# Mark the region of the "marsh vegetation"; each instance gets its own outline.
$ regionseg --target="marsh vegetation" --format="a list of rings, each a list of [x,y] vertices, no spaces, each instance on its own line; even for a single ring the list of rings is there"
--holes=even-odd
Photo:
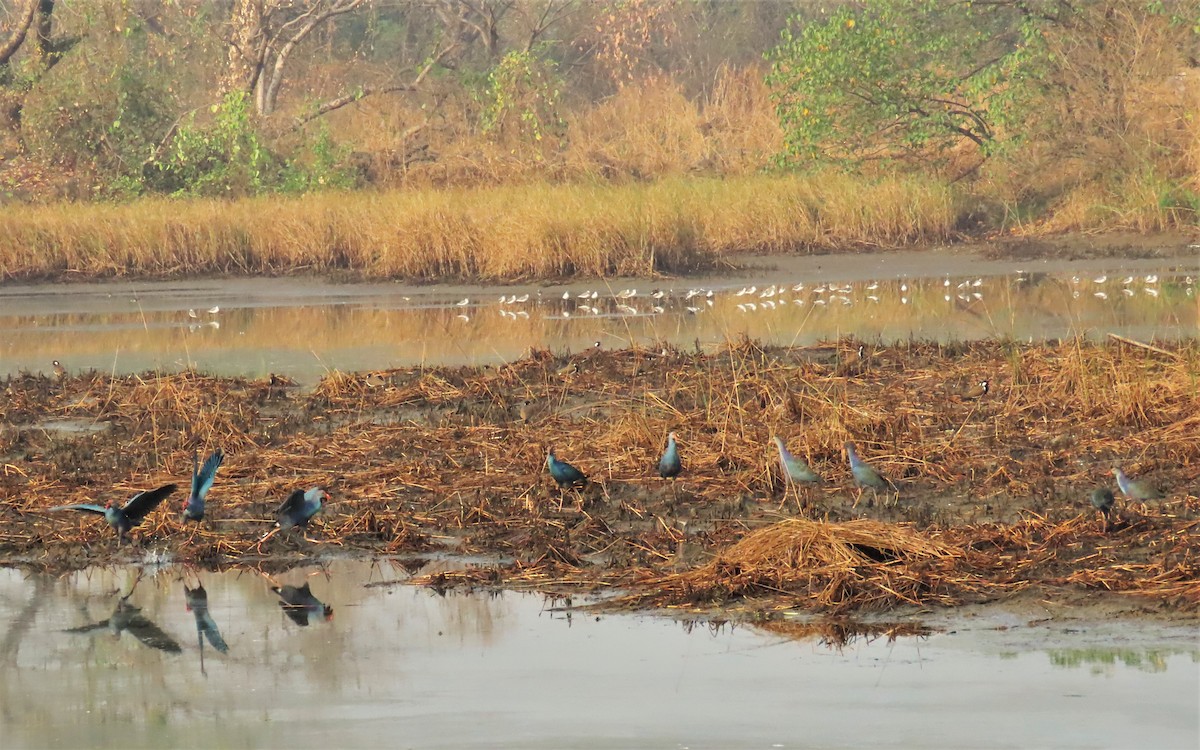
[[[831,609],[980,600],[1034,587],[1063,591],[1117,591],[1194,606],[1200,599],[1196,584],[1197,377],[1200,357],[1191,343],[1151,351],[1116,343],[912,345],[877,348],[846,341],[819,347],[768,350],[748,342],[715,354],[637,349],[588,353],[566,362],[543,352],[498,368],[435,368],[332,375],[305,393],[278,379],[254,381],[198,375],[18,377],[5,382],[2,484],[8,522],[0,546],[6,562],[58,569],[137,558],[146,553],[222,567],[303,559],[317,550],[395,555],[441,552],[494,556],[496,563],[429,579],[433,585],[630,586],[636,603],[701,605],[762,598],[767,605]],[[100,523],[43,512],[52,505],[131,493],[189,473],[192,451],[220,447],[228,454],[210,497],[210,522],[191,540],[165,504],[142,528],[141,547],[120,546]],[[327,487],[333,498],[310,531],[318,545],[282,534],[257,547],[281,499],[299,485]],[[1168,490],[1166,501],[1123,501],[1106,521],[1087,503],[1092,487],[1108,484],[1114,465],[1156,482]],[[841,450],[847,439],[900,490],[898,498],[855,493]],[[769,437],[778,434],[827,481],[817,489],[784,488]],[[544,471],[547,447],[589,475],[588,488],[559,490]],[[684,472],[673,484],[654,472],[668,430],[678,434]],[[53,417],[94,423],[87,431],[51,432],[38,426]],[[983,399],[967,394],[983,378],[992,384]]]

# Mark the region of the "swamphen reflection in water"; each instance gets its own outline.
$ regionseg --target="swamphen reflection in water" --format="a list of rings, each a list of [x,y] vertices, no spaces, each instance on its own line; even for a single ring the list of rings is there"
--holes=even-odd
[[[132,595],[132,591],[119,599],[115,609],[110,617],[88,625],[68,629],[63,632],[84,634],[107,631],[119,638],[123,632],[128,632],[141,643],[152,648],[170,653],[180,653],[182,649],[175,640],[141,613],[141,609],[129,603],[128,599]]]
[[[854,504],[856,508],[863,489],[870,488],[875,493],[882,491],[887,492],[891,491],[898,493],[896,486],[873,467],[857,455],[854,444],[848,440],[845,445],[855,484],[859,487],[859,493]]]
[[[193,614],[197,629],[197,639],[202,674],[207,675],[204,662],[204,640],[207,639],[211,646],[219,652],[224,653],[228,651],[228,646],[224,640],[215,622],[209,614],[207,593],[202,584],[198,583],[195,589],[188,588],[186,582],[184,585],[186,609]]]
[[[302,627],[306,627],[309,623],[309,615],[320,614],[326,622],[333,618],[333,608],[323,603],[312,594],[309,583],[306,583],[299,587],[289,585],[279,586],[272,586],[270,590],[276,594],[280,600],[279,604],[283,611],[293,622]]]
[[[224,653],[228,651],[228,647],[221,634],[218,627],[209,612],[207,592],[202,584],[198,583],[197,588],[191,589],[184,583],[186,609],[193,614],[197,628],[198,644],[202,655],[205,638],[212,647],[219,652]]]
[[[198,455],[193,453],[193,471],[190,494],[184,505],[182,517],[184,521],[193,521],[198,523],[204,518],[206,497],[213,484],[217,470],[223,462],[224,454],[222,449],[218,449],[208,457],[202,467],[198,468]]]
[[[1120,489],[1126,497],[1136,500],[1156,500],[1161,499],[1165,496],[1160,490],[1145,480],[1132,480],[1119,468],[1115,468],[1111,471],[1115,476]]]
[[[309,522],[320,510],[324,501],[329,499],[329,494],[319,487],[314,487],[306,491],[297,489],[293,491],[289,496],[276,510],[277,520],[274,528],[259,541],[259,546],[280,531],[285,532],[292,528],[301,528],[304,532],[304,538],[308,541],[313,542],[317,541],[307,537],[306,529]]]
[[[133,496],[124,506],[118,507],[115,500],[104,506],[93,504],[76,504],[52,507],[48,511],[74,510],[102,515],[118,535],[118,542],[129,534],[130,530],[140,524],[150,512],[178,488],[175,484],[168,484],[153,490],[143,491]]]

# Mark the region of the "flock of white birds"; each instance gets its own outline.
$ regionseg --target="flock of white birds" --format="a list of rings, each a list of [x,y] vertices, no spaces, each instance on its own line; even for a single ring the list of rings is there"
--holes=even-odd
[[[549,306],[545,319],[568,319],[581,316],[647,316],[665,313],[670,305],[689,315],[698,315],[713,307],[722,296],[732,300],[732,309],[742,313],[776,310],[790,306],[850,306],[856,304],[878,304],[885,288],[895,288],[900,305],[910,304],[916,291],[940,293],[942,301],[968,304],[983,301],[986,290],[997,282],[1019,285],[1029,282],[1028,274],[1022,271],[1011,277],[999,276],[985,284],[984,277],[880,281],[876,280],[853,283],[773,283],[768,286],[749,285],[738,288],[690,288],[683,290],[656,288],[644,294],[633,288],[582,291],[545,294],[541,291],[499,295],[497,311],[500,317],[511,320],[530,319],[529,304]],[[1155,298],[1160,296],[1159,274],[1112,276],[1102,274],[1094,277],[1072,276],[1063,280],[1074,300],[1088,294],[1100,300],[1143,294]],[[206,309],[207,321],[194,309],[188,309],[186,326],[193,331],[203,328],[219,329],[221,325],[216,318],[221,311],[219,305]],[[466,297],[453,303],[459,321],[470,322],[473,313],[483,311],[484,303]],[[1187,297],[1195,295],[1195,279],[1190,275],[1178,280]]]
[[[880,303],[882,286],[895,286],[901,305],[911,304],[914,291],[940,287],[942,301],[968,304],[983,301],[986,289],[984,277],[957,279],[947,277],[940,279],[906,280],[808,284],[802,282],[733,288],[691,288],[683,290],[657,288],[642,294],[638,289],[566,291],[545,296],[542,292],[505,295],[499,296],[497,311],[500,317],[511,320],[526,319],[531,315],[522,305],[553,305],[553,311],[546,319],[567,319],[580,316],[644,316],[662,314],[672,305],[691,315],[699,314],[712,307],[720,297],[732,298],[735,311],[746,313],[775,310],[788,306],[845,306]],[[1159,274],[1129,275],[1120,278],[1103,275],[1087,278],[1076,275],[1066,280],[1074,300],[1089,292],[1097,299],[1106,300],[1113,296],[1132,297],[1139,293],[1156,298],[1160,295]],[[470,322],[472,312],[483,310],[485,304],[466,297],[456,302],[458,320]],[[1181,281],[1185,293],[1189,298],[1195,294],[1195,278],[1186,275]],[[995,277],[1016,284],[1028,283],[1029,277],[1024,271],[1013,277]]]

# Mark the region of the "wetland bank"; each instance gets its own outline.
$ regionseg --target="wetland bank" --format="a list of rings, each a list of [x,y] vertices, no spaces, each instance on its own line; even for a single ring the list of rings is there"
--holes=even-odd
[[[1200,352],[1192,341],[1146,349],[1116,341],[867,345],[848,339],[821,346],[775,348],[744,341],[713,352],[638,347],[557,357],[544,349],[499,367],[409,368],[328,376],[306,391],[277,376],[259,380],[181,373],[20,375],[5,380],[2,484],[6,519],[0,550],[8,563],[53,570],[149,559],[272,569],[323,554],[386,556],[459,553],[493,561],[420,579],[441,589],[457,585],[623,593],[611,606],[737,607],[843,613],[899,606],[991,601],[1033,588],[1052,598],[1118,591],[1141,605],[1194,613],[1198,601],[1196,384]],[[189,475],[192,452],[219,448],[228,454],[212,493],[210,517],[194,535],[180,527],[173,497],[136,530],[138,545],[120,547],[103,523],[45,512],[51,506],[132,493]],[[333,497],[312,531],[316,545],[282,534],[259,546],[277,504],[297,485],[325,487]],[[1168,488],[1165,501],[1121,501],[1107,524],[1086,500],[1117,465]],[[847,439],[899,487],[899,498],[856,496],[841,450]],[[784,488],[769,448],[771,435],[780,435],[827,480],[815,489]],[[556,489],[544,470],[548,447],[586,472],[593,482],[582,491]],[[678,434],[685,470],[672,485],[652,472],[668,430]],[[963,395],[984,378],[992,386],[982,399]]]
[[[983,744],[981,732],[1030,745],[1060,736],[1062,747],[1144,743],[1188,747],[1196,735],[1197,348],[1194,256],[1173,251],[1169,265],[1151,256],[995,261],[945,251],[754,260],[739,275],[482,288],[342,285],[306,280],[116,283],[0,289],[3,341],[0,449],[0,612],[4,735],[29,746],[230,745],[373,745],[401,733],[413,747],[760,746],[816,736],[825,744],[955,747]],[[203,526],[183,528],[177,491],[121,546],[102,519],[46,510],[70,502],[100,502],[189,477],[193,454],[225,450]],[[1116,465],[1167,490],[1165,501],[1126,502],[1106,521],[1087,502]],[[259,545],[286,493],[314,485],[332,494],[308,534],[278,534]],[[900,487],[900,498],[856,494],[841,450],[846,439]],[[799,493],[780,484],[772,433],[827,480]],[[544,469],[547,446],[591,476],[587,490],[560,493]],[[667,431],[678,434],[684,470],[673,486],[654,472]],[[289,608],[275,590],[304,593],[320,604]],[[926,715],[951,708],[955,717],[930,736]],[[728,712],[731,690],[746,704]]]

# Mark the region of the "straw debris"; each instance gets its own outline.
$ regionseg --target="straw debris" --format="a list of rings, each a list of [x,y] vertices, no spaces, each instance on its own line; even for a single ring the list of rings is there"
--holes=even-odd
[[[209,566],[255,566],[327,552],[410,557],[467,554],[484,561],[474,567],[452,566],[413,580],[434,585],[613,591],[612,606],[728,607],[740,602],[764,609],[795,607],[830,612],[982,600],[1037,587],[1074,594],[1113,592],[1200,610],[1200,502],[1193,490],[1200,475],[1200,350],[1193,343],[1161,345],[1171,356],[1115,342],[866,345],[865,366],[845,370],[862,342],[848,339],[810,347],[769,348],[744,340],[707,353],[659,346],[569,355],[540,351],[496,368],[399,368],[371,373],[332,373],[307,390],[276,376],[259,380],[213,377],[190,372],[118,376],[90,372],[58,379],[23,373],[0,382],[0,561],[59,570],[139,559],[146,550]],[[219,446],[227,453],[209,499],[209,515],[197,529],[180,523],[181,491],[160,506],[121,548],[100,519],[46,509],[65,503],[123,501],[136,492],[174,480],[186,488],[194,451],[205,455]],[[257,545],[290,490],[322,485],[332,498],[309,530],[317,546],[285,533]],[[1117,464],[1168,489],[1168,499],[1150,504],[1121,500],[1105,524],[1086,499]],[[899,502],[866,493],[857,507],[842,448],[846,440],[900,488]],[[827,481],[821,487],[784,490],[770,438],[778,434]],[[591,478],[585,490],[559,490],[543,465],[550,445]],[[669,430],[678,434],[685,472],[672,484],[654,471]],[[987,377],[993,385],[985,399],[959,399],[962,386]]]

